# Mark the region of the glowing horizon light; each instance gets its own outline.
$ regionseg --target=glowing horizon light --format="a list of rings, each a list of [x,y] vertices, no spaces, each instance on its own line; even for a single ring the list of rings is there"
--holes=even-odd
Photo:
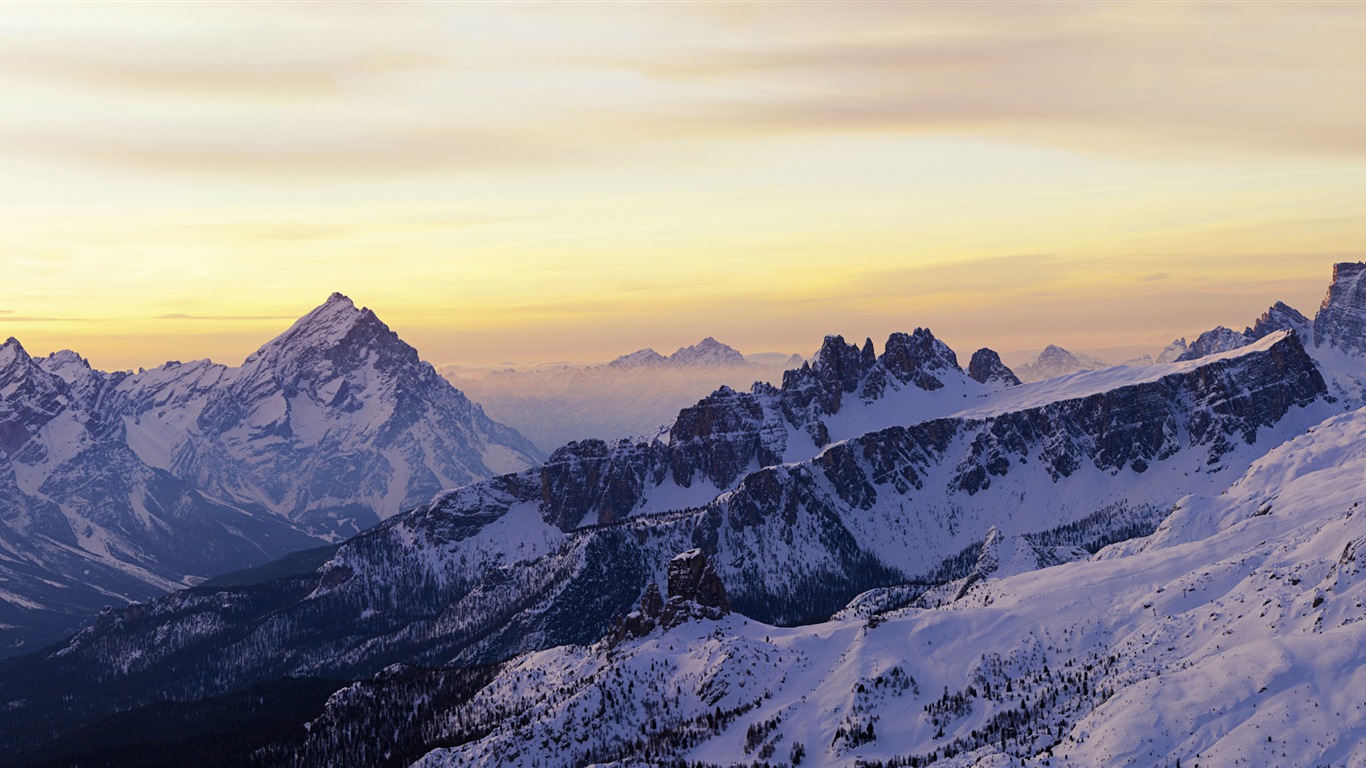
[[[1051,343],[1119,362],[1220,324],[1240,329],[1278,299],[1312,316],[1335,262],[1366,259],[1366,99],[1366,10],[1335,4],[821,4],[537,5],[433,4],[117,4],[13,6],[0,21],[0,157],[3,161],[0,338],[16,336],[33,355],[71,347],[107,370],[206,356],[232,366],[336,290],[371,308],[433,363],[607,359],[644,347],[672,350],[711,335],[744,351],[813,352],[826,332],[883,342],[889,332],[928,326],[963,356],[988,345],[1011,360]]]

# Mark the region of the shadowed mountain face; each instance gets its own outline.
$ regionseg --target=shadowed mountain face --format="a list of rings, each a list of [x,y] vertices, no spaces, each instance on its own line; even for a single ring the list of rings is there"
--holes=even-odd
[[[1315,345],[1336,347],[1346,353],[1360,356],[1366,353],[1366,279],[1366,263],[1339,263],[1334,266],[1332,282],[1314,320],[1313,327]]]
[[[172,363],[139,374],[98,372],[73,351],[33,359],[14,338],[0,346],[0,607],[0,636],[5,652],[55,637],[103,606],[146,597],[358,531],[428,499],[439,490],[536,463],[537,450],[513,430],[490,420],[369,311],[336,294],[234,369],[204,361]]]

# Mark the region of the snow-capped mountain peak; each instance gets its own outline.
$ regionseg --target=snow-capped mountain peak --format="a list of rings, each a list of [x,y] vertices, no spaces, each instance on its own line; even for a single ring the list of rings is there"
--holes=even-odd
[[[1179,338],[1174,340],[1163,349],[1154,362],[1156,364],[1166,364],[1176,362],[1178,358],[1188,350],[1189,346],[1185,338]]]
[[[1059,346],[1050,343],[1039,355],[1033,363],[1020,366],[1014,371],[1023,382],[1035,382],[1085,370],[1098,370],[1108,366],[1105,362],[1093,357],[1073,353]]]
[[[441,490],[539,463],[540,452],[516,431],[490,419],[371,312],[337,292],[234,369],[208,361],[172,362],[136,374],[95,372],[80,355],[66,350],[35,361],[15,339],[0,347],[0,455],[10,463],[0,463],[0,540],[44,562],[12,569],[0,554],[0,598],[13,593],[32,604],[42,620],[61,626],[64,610],[94,610],[113,597],[136,598],[350,534],[424,502]],[[27,620],[0,615],[0,639],[25,636]],[[62,607],[50,614],[43,613],[49,603]]]
[[[611,361],[608,365],[617,368],[631,368],[657,366],[666,363],[668,359],[651,348],[646,348],[620,356]]]
[[[1254,339],[1259,339],[1278,330],[1293,330],[1300,334],[1307,339],[1312,338],[1313,322],[1297,310],[1281,301],[1278,301],[1255,321],[1254,325],[1244,330],[1244,335]]]
[[[417,353],[403,341],[368,308],[357,308],[349,298],[340,293],[333,293],[325,302],[299,319],[288,329],[247,358],[244,369],[263,362],[269,365],[291,367],[301,357],[314,357],[325,354],[335,357],[338,353],[330,351],[342,347],[354,348],[359,347],[396,349],[406,358],[417,359]]]
[[[1241,333],[1222,326],[1218,326],[1213,329],[1202,333],[1194,342],[1190,344],[1188,349],[1176,358],[1175,362],[1193,360],[1243,347],[1256,340],[1247,332]]]
[[[630,368],[667,366],[675,368],[734,367],[753,367],[739,351],[709,336],[696,344],[682,347],[669,356],[662,355],[651,348],[646,348],[616,358],[607,365],[614,368]]]
[[[2,344],[0,344],[0,370],[6,369],[17,364],[21,364],[28,361],[29,357],[22,345],[15,337],[10,337]]]
[[[669,364],[691,366],[743,366],[748,364],[743,355],[735,349],[709,336],[697,344],[680,348],[668,357]]]

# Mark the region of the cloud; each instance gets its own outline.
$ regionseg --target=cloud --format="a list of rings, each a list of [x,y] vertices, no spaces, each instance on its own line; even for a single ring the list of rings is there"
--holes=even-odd
[[[206,321],[256,321],[293,320],[298,318],[287,315],[197,315],[181,313],[167,313],[154,316],[156,320],[183,320]]]
[[[741,11],[651,6],[650,11],[591,7],[356,4],[317,14],[309,5],[143,6],[133,18],[97,10],[91,19],[44,6],[29,10],[0,39],[0,70],[12,94],[9,119],[0,114],[0,139],[14,151],[155,171],[253,177],[257,181],[363,174],[407,175],[658,163],[669,155],[632,147],[680,141],[707,144],[759,136],[879,133],[971,136],[1122,154],[1161,152],[1364,155],[1366,147],[1366,14],[1341,4],[886,4],[766,5]]]
[[[1366,148],[1366,112],[1360,96],[1366,92],[1366,52],[1358,43],[1366,33],[1366,15],[1329,4],[1292,8],[1284,5],[1028,4],[1025,9],[977,4],[909,4],[868,14],[865,7],[841,5],[848,18],[822,18],[828,28],[742,39],[723,36],[648,57],[599,57],[603,65],[628,68],[665,83],[692,85],[691,95],[665,118],[674,128],[703,134],[867,132],[968,134],[1122,153],[1164,148],[1361,155]],[[791,21],[806,10],[786,8],[773,11]]]
[[[910,265],[895,268],[864,271],[841,292],[852,298],[900,297],[905,298],[964,293],[982,294],[1001,291],[1038,293],[1042,287],[1055,281],[1067,272],[1067,263],[1056,253],[1028,253],[985,256]]]

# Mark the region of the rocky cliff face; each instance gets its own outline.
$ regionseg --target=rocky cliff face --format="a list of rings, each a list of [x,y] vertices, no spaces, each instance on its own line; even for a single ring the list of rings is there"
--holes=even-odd
[[[1314,320],[1314,343],[1319,346],[1331,346],[1351,355],[1360,356],[1366,355],[1366,280],[1366,263],[1339,263],[1334,266],[1332,282]]]
[[[1018,386],[1023,382],[1003,363],[996,352],[988,348],[982,348],[973,353],[969,364],[968,373],[970,378],[981,383],[994,386]]]
[[[945,418],[906,427],[894,427],[834,445],[806,464],[768,468],[752,474],[707,510],[693,536],[705,552],[717,552],[722,575],[740,612],[760,611],[784,621],[800,621],[813,592],[843,583],[845,596],[869,587],[889,569],[905,574],[925,573],[936,565],[930,552],[954,551],[999,521],[999,509],[1042,494],[1056,500],[1052,520],[1014,521],[1002,529],[1012,534],[1073,522],[1110,502],[1174,502],[1179,488],[1201,487],[1202,477],[1246,465],[1262,433],[1299,429],[1285,419],[1318,403],[1326,393],[1325,383],[1295,335],[1282,334],[1265,339],[1243,356],[1224,358],[1148,381],[983,418]],[[1105,478],[1113,496],[1097,496],[1089,478]],[[916,509],[918,523],[904,531],[896,521]]]
[[[1259,339],[1278,331],[1294,331],[1304,339],[1313,339],[1313,323],[1299,311],[1278,300],[1277,302],[1259,317],[1252,326],[1244,330],[1244,335],[1253,340]]]
[[[628,639],[643,637],[659,627],[666,630],[690,619],[718,619],[731,612],[731,606],[723,584],[714,567],[700,549],[693,549],[672,557],[667,568],[667,596],[661,600],[657,584],[653,581],[645,587],[639,607],[621,620],[608,636],[609,644],[616,645]]]
[[[1256,340],[1248,333],[1240,333],[1219,325],[1218,327],[1203,333],[1191,344],[1187,350],[1176,358],[1176,362],[1191,360],[1240,348]]]

